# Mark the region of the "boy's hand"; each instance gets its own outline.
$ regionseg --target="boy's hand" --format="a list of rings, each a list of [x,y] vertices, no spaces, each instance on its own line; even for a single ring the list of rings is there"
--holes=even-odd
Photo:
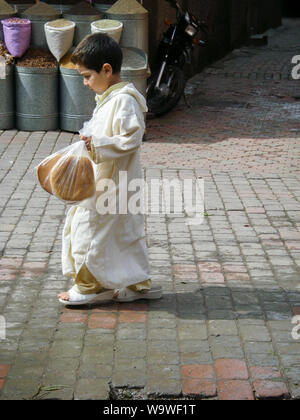
[[[88,151],[91,151],[91,137],[79,136],[80,140],[83,140],[85,143],[86,147]]]

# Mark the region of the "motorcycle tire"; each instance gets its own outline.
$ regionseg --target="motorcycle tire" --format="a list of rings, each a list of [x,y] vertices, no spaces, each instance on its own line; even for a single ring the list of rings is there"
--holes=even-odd
[[[183,72],[178,66],[166,65],[161,81],[160,86],[166,85],[168,83],[170,76],[172,78],[168,95],[163,95],[160,91],[155,89],[155,87],[158,76],[159,73],[156,73],[148,79],[147,94],[147,101],[148,111],[153,114],[157,116],[161,116],[165,114],[171,110],[176,106],[184,92],[185,86],[185,77]]]

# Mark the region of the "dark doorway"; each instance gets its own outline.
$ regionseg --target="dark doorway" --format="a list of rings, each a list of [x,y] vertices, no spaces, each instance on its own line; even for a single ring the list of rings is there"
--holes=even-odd
[[[299,0],[282,0],[282,16],[285,17],[300,17],[300,4]]]

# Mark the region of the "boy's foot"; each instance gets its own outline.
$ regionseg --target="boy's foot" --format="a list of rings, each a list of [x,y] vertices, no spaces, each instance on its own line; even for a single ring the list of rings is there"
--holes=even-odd
[[[114,292],[113,290],[108,290],[102,291],[96,294],[81,294],[77,292],[72,288],[68,292],[64,292],[58,295],[60,302],[65,305],[82,305],[90,303],[106,303],[112,301]]]
[[[116,302],[130,302],[142,299],[147,299],[149,300],[154,299],[158,299],[162,297],[162,290],[161,286],[154,286],[150,289],[139,292],[135,292],[128,288],[124,288],[115,290],[115,292],[113,296],[113,300]]]

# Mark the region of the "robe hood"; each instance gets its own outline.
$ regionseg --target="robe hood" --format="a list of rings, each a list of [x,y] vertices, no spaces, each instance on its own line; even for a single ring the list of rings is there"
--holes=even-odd
[[[142,94],[137,90],[133,83],[127,82],[122,82],[112,86],[105,92],[101,95],[96,95],[95,99],[99,108],[117,95],[122,94],[128,94],[135,98],[140,107],[141,111],[144,113],[148,111],[146,100]]]

